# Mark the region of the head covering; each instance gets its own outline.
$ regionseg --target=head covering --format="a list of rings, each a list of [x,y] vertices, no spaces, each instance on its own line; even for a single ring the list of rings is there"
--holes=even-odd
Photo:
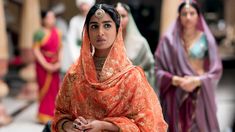
[[[181,4],[185,3],[187,5],[185,5],[188,9],[188,6],[192,3],[196,3],[197,5],[197,1],[195,0],[181,0]]]
[[[85,3],[91,6],[93,6],[95,4],[95,0],[76,0],[76,4],[78,8],[81,4]]]
[[[129,69],[133,66],[131,62],[126,55],[126,51],[125,50],[123,41],[122,36],[122,30],[123,29],[119,28],[116,40],[115,40],[109,53],[105,62],[102,70],[100,75],[101,75],[100,81],[102,82],[104,81],[108,81],[106,80],[113,77],[117,77],[117,75],[121,75],[123,74]],[[78,63],[81,63],[81,66],[84,72],[85,76],[90,83],[98,83],[95,67],[93,60],[93,57],[90,50],[91,48],[90,40],[89,40],[87,31],[85,28],[84,32],[83,41],[82,45],[80,58]]]
[[[166,33],[161,39],[157,49],[155,53],[156,63],[156,68],[157,83],[160,90],[160,96],[166,115],[170,127],[170,131],[175,131],[177,128],[183,131],[187,131],[191,129],[192,125],[196,122],[197,127],[202,131],[219,131],[218,121],[216,117],[216,107],[214,91],[221,76],[222,72],[222,68],[221,59],[219,58],[217,46],[216,42],[205,21],[201,13],[199,17],[197,29],[201,31],[205,34],[207,42],[208,47],[208,57],[204,61],[205,68],[205,73],[202,75],[198,75],[192,68],[185,53],[185,50],[182,45],[182,40],[180,35],[182,31],[182,28],[179,17],[170,29]],[[174,75],[181,76],[196,76],[200,78],[201,82],[200,89],[197,89],[190,93],[184,91],[180,88],[171,85],[172,78]],[[182,128],[178,128],[177,120],[181,127]]]
[[[77,62],[71,68],[66,75],[61,89],[57,97],[56,106],[57,106],[52,126],[53,132],[57,130],[58,126],[57,125],[60,120],[63,119],[75,120],[78,116],[82,116],[87,119],[96,119],[111,122],[120,128],[120,131],[150,131],[155,130],[162,131],[166,131],[167,125],[164,121],[159,103],[156,95],[146,80],[143,72],[140,68],[133,66],[131,62],[126,55],[124,44],[122,37],[122,30],[120,26],[117,35],[103,66],[99,79],[98,79],[93,58],[93,53],[87,31],[87,27],[85,24],[83,32],[83,37],[81,50],[81,54]]]
[[[63,3],[60,3],[56,4],[56,5],[52,7],[52,11],[56,14],[54,15],[62,14],[65,10],[65,5]]]
[[[141,34],[139,31],[137,26],[131,13],[132,12],[128,12],[128,17],[129,19],[126,30],[125,43],[125,45],[127,52],[128,57],[135,63],[133,64],[139,64],[134,62],[138,62],[141,63],[145,59],[150,58],[150,62],[153,64],[154,63],[153,56],[149,47],[149,45],[147,41]],[[148,57],[146,58],[139,58],[141,50],[143,50],[143,48],[148,50],[147,51],[148,55],[144,57]],[[144,68],[145,68],[144,65],[139,65]],[[143,59],[143,60],[139,60],[139,59]]]
[[[120,6],[125,9],[128,13],[128,21],[126,29],[125,40],[124,39],[125,44],[126,52],[127,50],[127,55],[130,59],[134,65],[136,65],[141,66],[144,70],[148,80],[151,85],[153,86],[155,85],[154,68],[154,58],[148,43],[146,39],[143,37],[139,31],[137,26],[131,13],[130,8],[127,4],[121,3],[117,3],[116,8],[117,8]]]
[[[181,2],[190,2],[188,3],[196,2],[196,0],[181,0]]]

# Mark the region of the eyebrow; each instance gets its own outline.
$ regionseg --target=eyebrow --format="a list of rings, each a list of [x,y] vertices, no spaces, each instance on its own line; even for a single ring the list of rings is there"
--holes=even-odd
[[[112,23],[112,21],[108,20],[106,21],[101,22],[103,23]],[[88,23],[90,24],[98,24],[98,22],[91,21],[91,22]]]

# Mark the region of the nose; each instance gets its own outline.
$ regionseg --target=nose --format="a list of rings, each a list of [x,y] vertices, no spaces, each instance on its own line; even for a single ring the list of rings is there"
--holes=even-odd
[[[101,36],[105,35],[104,34],[103,30],[104,32],[104,30],[101,26],[98,31],[98,35]]]
[[[191,19],[191,14],[189,12],[186,17],[187,19]]]

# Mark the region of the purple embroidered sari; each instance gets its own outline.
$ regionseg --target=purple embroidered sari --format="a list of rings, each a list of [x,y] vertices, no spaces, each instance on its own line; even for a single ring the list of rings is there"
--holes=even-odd
[[[157,85],[160,91],[160,99],[164,113],[164,115],[169,125],[169,132],[182,131],[182,132],[189,131],[195,131],[210,132],[219,131],[219,127],[218,122],[216,116],[216,108],[214,91],[221,76],[222,72],[222,66],[221,61],[218,55],[217,46],[215,40],[203,18],[202,15],[199,15],[198,29],[205,33],[208,46],[208,56],[204,61],[204,69],[205,73],[202,75],[198,75],[193,69],[188,61],[187,57],[185,53],[185,49],[183,48],[180,36],[181,28],[180,22],[178,18],[174,25],[169,29],[166,35],[161,38],[160,42],[156,51],[155,52],[156,65],[155,66],[157,81]],[[171,84],[173,75],[182,76],[198,76],[201,80],[201,87],[196,89],[191,93],[183,91],[181,88],[176,87]]]

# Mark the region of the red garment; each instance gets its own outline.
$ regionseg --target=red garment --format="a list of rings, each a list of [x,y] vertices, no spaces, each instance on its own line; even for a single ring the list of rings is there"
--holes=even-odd
[[[51,73],[46,70],[40,63],[36,61],[36,68],[37,80],[39,87],[39,103],[38,118],[39,122],[44,123],[52,119],[53,115],[54,115],[55,103],[56,98],[59,88],[60,81],[59,76],[59,71],[58,71]],[[40,48],[40,50],[44,57],[46,61],[53,64],[58,62],[59,54],[61,43],[61,41],[58,30],[56,28],[52,28],[50,33],[48,35],[41,35],[42,34],[43,34],[43,31],[39,31],[35,34],[35,38],[37,38],[35,41],[34,48]],[[41,38],[40,35],[42,36]]]

